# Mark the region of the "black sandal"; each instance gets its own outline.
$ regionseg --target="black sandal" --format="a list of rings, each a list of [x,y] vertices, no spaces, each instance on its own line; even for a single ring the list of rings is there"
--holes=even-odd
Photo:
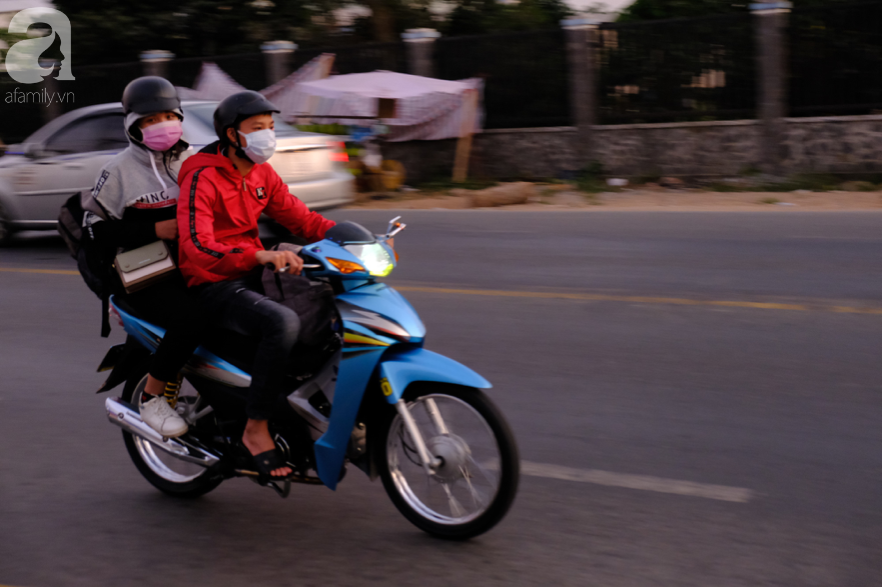
[[[284,481],[289,475],[273,476],[271,471],[289,466],[280,456],[275,448],[252,456],[253,461],[260,476],[270,480]]]

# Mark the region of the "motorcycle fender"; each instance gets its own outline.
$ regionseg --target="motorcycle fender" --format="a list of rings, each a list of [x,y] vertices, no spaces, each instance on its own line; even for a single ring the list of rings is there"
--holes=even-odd
[[[111,390],[128,379],[131,372],[150,356],[150,352],[146,349],[133,337],[129,336],[124,344],[112,346],[98,368],[98,372],[112,369],[111,373],[96,393],[100,393]]]
[[[380,366],[380,385],[383,395],[390,404],[396,404],[410,384],[418,381],[446,383],[482,389],[491,388],[491,383],[469,368],[451,359],[423,348],[412,348],[386,356]]]

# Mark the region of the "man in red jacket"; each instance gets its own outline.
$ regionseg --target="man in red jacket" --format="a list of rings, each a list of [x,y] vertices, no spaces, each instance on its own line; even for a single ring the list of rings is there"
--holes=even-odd
[[[273,264],[276,271],[285,268],[298,275],[302,268],[302,259],[290,251],[266,251],[259,240],[258,217],[265,213],[297,235],[312,241],[320,240],[334,223],[311,211],[290,192],[274,169],[266,162],[275,152],[273,113],[277,108],[257,92],[247,91],[232,95],[221,102],[214,114],[215,129],[220,140],[206,147],[185,161],[179,175],[181,194],[178,201],[177,219],[179,230],[179,265],[188,285],[196,290],[209,315],[216,315],[225,327],[261,338],[254,363],[247,407],[248,421],[241,441],[253,456],[259,473],[282,478],[292,472],[277,453],[266,423],[281,392],[286,360],[298,338],[300,321],[295,312],[265,297],[262,293],[259,266]]]

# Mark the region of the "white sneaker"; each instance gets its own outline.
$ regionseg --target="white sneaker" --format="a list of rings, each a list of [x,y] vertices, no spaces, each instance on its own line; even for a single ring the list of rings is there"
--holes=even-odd
[[[158,396],[148,401],[141,404],[140,415],[143,421],[156,431],[166,437],[172,438],[180,436],[187,432],[188,428],[187,424],[173,408],[169,405],[167,400],[162,396]]]

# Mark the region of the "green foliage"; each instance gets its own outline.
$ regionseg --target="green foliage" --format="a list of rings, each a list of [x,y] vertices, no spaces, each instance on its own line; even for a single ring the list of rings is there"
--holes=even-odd
[[[789,192],[798,190],[813,191],[828,191],[838,189],[841,180],[835,176],[826,174],[798,174],[788,178],[783,181],[772,181],[763,183],[756,186],[755,191],[778,192]]]
[[[372,10],[372,16],[357,19],[348,33],[341,33],[333,13],[338,8],[352,4],[351,0],[224,0],[158,0],[148,3],[122,3],[110,0],[56,0],[56,7],[70,17],[72,28],[72,48],[79,64],[92,64],[137,61],[140,52],[153,49],[169,50],[180,58],[257,52],[261,42],[288,38],[303,47],[331,46],[374,41],[399,41],[401,32],[410,28],[427,27],[438,28],[446,35],[480,34],[488,32],[556,28],[559,21],[572,13],[562,0],[522,0],[519,4],[503,5],[493,0],[456,0],[455,7],[443,22],[430,12],[431,0],[363,0]]]
[[[498,185],[497,181],[469,178],[462,182],[455,182],[447,178],[438,178],[433,180],[416,184],[416,187],[422,191],[432,192],[447,191],[453,189],[480,190]]]
[[[296,125],[297,129],[306,132],[311,132],[332,135],[337,135],[339,136],[348,135],[350,131],[349,126],[340,124],[299,124],[301,125]]]
[[[601,161],[593,160],[579,172],[576,179],[576,186],[579,190],[590,194],[599,192],[614,191],[606,183],[604,177],[604,170]]]
[[[27,34],[16,34],[10,33],[4,29],[0,29],[0,42],[5,43],[5,47],[11,47],[16,42],[27,38]],[[0,46],[0,63],[5,62],[5,59],[8,49]]]
[[[515,4],[503,4],[495,0],[459,0],[441,29],[446,36],[457,36],[509,31],[519,31],[559,27],[559,21],[574,14],[562,0],[522,0]]]
[[[204,0],[158,0],[148,3],[124,3],[108,0],[56,0],[55,5],[70,18],[72,29],[72,50],[81,64],[136,61],[141,51],[152,49],[170,50],[180,57],[258,52],[262,42],[280,39],[295,39],[299,42],[324,41],[336,28],[331,15],[333,10],[344,5],[347,0],[256,0],[249,2],[230,0],[223,2]]]
[[[368,16],[358,18],[353,25],[353,42],[394,42],[400,40],[400,36],[405,30],[413,28],[435,28],[436,24],[429,9],[432,0],[365,0],[365,4],[371,8],[372,14]]]
[[[748,184],[714,183],[708,186],[708,190],[720,192],[773,192],[780,193],[800,190],[817,192],[839,190],[842,179],[834,175],[824,174],[798,174],[779,180],[769,179]],[[860,182],[867,184],[873,186],[868,182]]]
[[[627,22],[684,17],[690,17],[749,11],[750,2],[734,3],[729,0],[637,0],[632,4],[624,9],[618,18],[618,22]],[[853,0],[792,0],[793,4],[800,7],[813,6],[822,6],[840,2],[853,2]]]
[[[697,16],[735,12],[743,12],[747,10],[747,3],[739,4],[734,4],[727,0],[636,0],[633,4],[624,9],[619,18],[618,22],[630,22],[635,21]]]

